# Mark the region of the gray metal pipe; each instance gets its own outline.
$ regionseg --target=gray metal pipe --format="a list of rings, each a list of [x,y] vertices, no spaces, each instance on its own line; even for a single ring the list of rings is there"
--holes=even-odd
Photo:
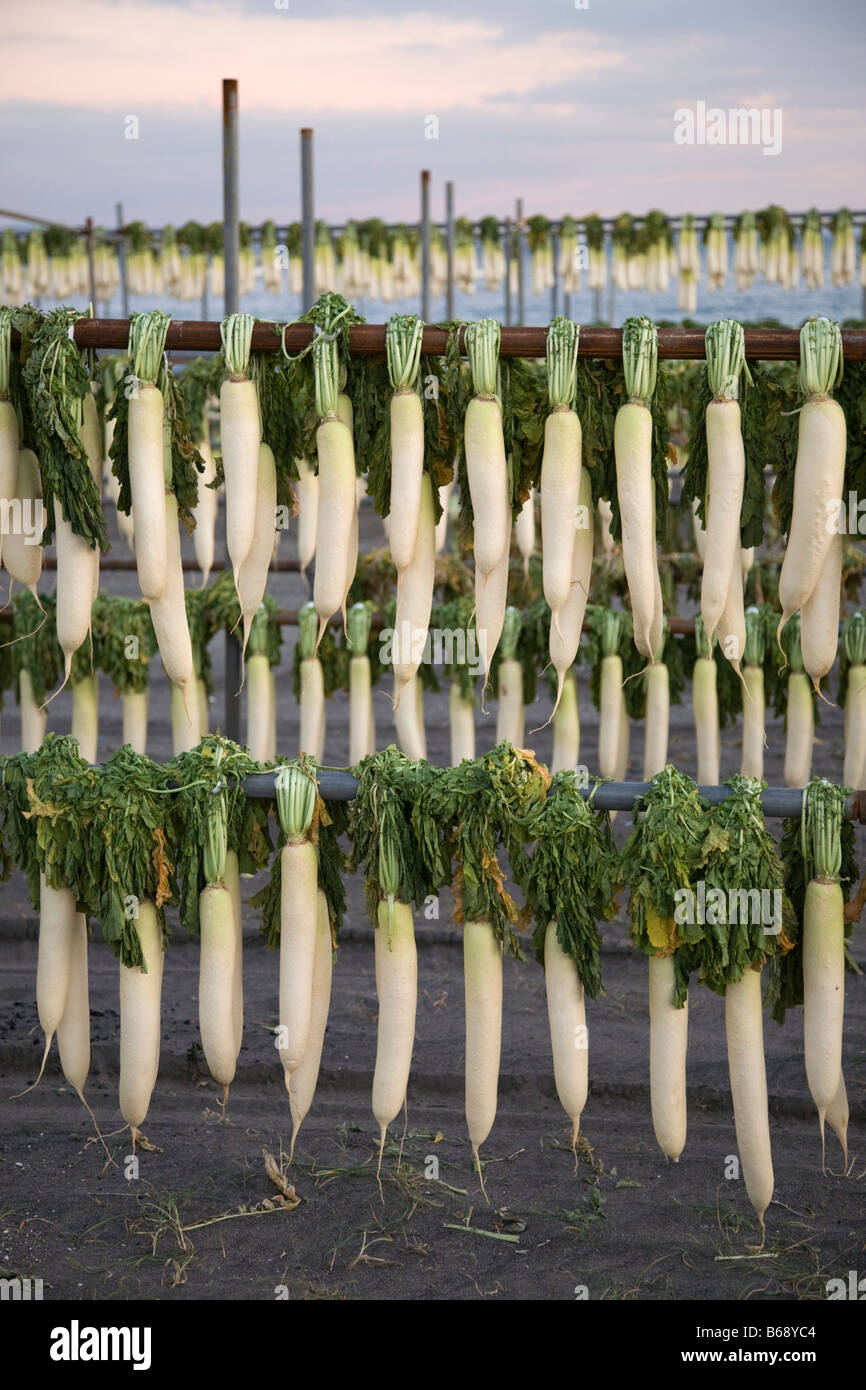
[[[446,183],[446,241],[447,273],[446,304],[446,319],[449,323],[454,320],[455,304],[455,288],[454,284],[455,262],[454,192],[454,183],[450,181]]]
[[[430,171],[424,169],[421,174],[421,299],[420,316],[425,323],[430,321],[431,240],[430,203]]]

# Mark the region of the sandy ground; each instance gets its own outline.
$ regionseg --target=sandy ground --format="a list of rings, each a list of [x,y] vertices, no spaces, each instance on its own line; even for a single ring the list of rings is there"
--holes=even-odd
[[[166,962],[160,1071],[145,1129],[154,1150],[139,1152],[135,1178],[117,1104],[118,964],[100,940],[91,945],[92,1070],[86,1093],[108,1140],[110,1164],[53,1055],[39,1089],[15,1101],[7,1098],[35,1079],[42,1044],[35,1007],[36,923],[17,873],[0,899],[0,1274],[43,1278],[46,1299],[592,1299],[822,1299],[828,1279],[864,1269],[866,1188],[866,990],[862,979],[848,976],[844,1064],[851,1109],[851,1172],[822,1174],[818,1124],[804,1076],[800,1011],[781,1029],[766,1021],[766,1047],[776,1186],[763,1256],[750,1255],[757,1227],[742,1181],[730,1176],[736,1145],[728,1088],[722,1000],[695,986],[690,1005],[688,1142],[679,1165],[667,1164],[653,1137],[648,1094],[647,966],[629,946],[622,919],[604,928],[604,995],[589,1010],[590,1092],[576,1172],[553,1082],[542,972],[534,962],[506,962],[502,1059],[497,1120],[484,1152],[489,1206],[472,1171],[463,1112],[464,1022],[460,938],[443,899],[438,920],[419,921],[419,1004],[406,1133],[394,1126],[378,1186],[370,1095],[377,1016],[371,935],[358,882],[351,882],[318,1091],[288,1176],[300,1201],[289,1210],[266,1173],[263,1149],[282,1161],[292,1125],[272,1033],[277,1007],[277,956],[263,945],[252,909],[245,925],[245,1037],[225,1121],[201,1056],[197,1028],[197,946],[176,930]],[[814,769],[841,776],[842,720],[837,710],[823,711]],[[670,759],[694,775],[694,739],[688,702],[673,711]],[[288,630],[280,682],[279,744],[297,747]],[[447,761],[447,695],[426,702],[430,760]],[[346,701],[340,697],[329,706],[327,761],[344,764],[348,747]],[[152,701],[152,756],[169,755],[168,699],[158,675]],[[582,760],[595,767],[598,721],[581,673]],[[100,756],[119,742],[119,708],[103,686]],[[298,577],[280,573],[270,587],[280,602],[294,607],[304,597]],[[781,782],[782,730],[769,728],[768,781]],[[18,714],[8,697],[2,725],[3,752],[17,747]],[[723,734],[723,776],[739,767],[738,733]],[[50,728],[68,730],[69,700],[64,694],[52,705]],[[479,752],[494,742],[495,706],[479,729]],[[853,955],[866,968],[864,930],[855,928]],[[551,735],[546,730],[533,741],[539,757],[549,760]],[[547,715],[545,694],[528,713],[528,729]],[[112,575],[111,590],[133,592],[134,577]],[[832,1170],[841,1168],[840,1149],[831,1135],[827,1153]],[[642,730],[633,731],[632,770],[639,768]],[[221,690],[222,642],[213,643],[217,688]],[[381,745],[389,720],[385,694],[379,697]],[[380,524],[365,510],[367,542],[373,544]]]

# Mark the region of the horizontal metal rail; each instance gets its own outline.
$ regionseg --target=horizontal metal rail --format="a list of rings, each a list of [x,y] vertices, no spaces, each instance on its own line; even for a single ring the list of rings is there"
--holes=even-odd
[[[758,329],[745,329],[746,358],[765,360],[799,360],[799,331],[795,329]],[[168,350],[218,352],[221,347],[220,322],[173,319],[168,329],[166,344]],[[81,319],[74,325],[73,338],[80,348],[127,349],[130,325],[126,319]],[[259,320],[252,331],[252,351],[279,351],[281,332],[286,351],[293,355],[309,345],[313,337],[313,325],[294,323],[283,326]],[[699,329],[659,328],[658,333],[658,358],[673,360],[703,360],[705,356],[705,332]],[[544,358],[546,350],[547,328],[543,326],[502,326],[500,352],[503,357]],[[579,336],[579,356],[595,358],[618,358],[622,352],[622,328],[584,327]],[[350,351],[359,355],[385,353],[386,325],[359,325],[349,330]],[[866,330],[842,330],[844,356],[849,361],[866,361]],[[448,337],[447,330],[427,325],[423,332],[422,352],[436,356],[444,355]],[[465,329],[460,329],[460,346],[463,351]]]

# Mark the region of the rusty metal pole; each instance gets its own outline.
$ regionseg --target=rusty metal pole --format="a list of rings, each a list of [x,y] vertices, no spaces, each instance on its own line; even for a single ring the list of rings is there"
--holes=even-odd
[[[90,297],[93,316],[98,318],[98,307],[96,293],[96,279],[95,270],[93,225],[92,220],[89,216],[85,221],[84,229],[86,244]]]
[[[223,210],[224,264],[224,312],[226,316],[240,311],[239,288],[238,85],[236,79],[223,79]],[[241,650],[238,640],[226,630],[225,663],[224,718],[222,734],[238,743],[240,735],[240,720]]]
[[[420,316],[425,323],[430,319],[431,242],[430,195],[430,170],[422,170],[421,175],[421,302]]]
[[[122,234],[118,242],[118,256],[122,313],[125,319],[129,317],[129,301],[125,238]],[[118,230],[122,233],[124,223],[122,203],[118,202],[116,206],[116,222]]]
[[[453,322],[455,305],[454,267],[455,255],[454,196],[454,183],[450,180],[446,185],[446,246],[447,268],[446,307],[446,321]]]
[[[302,128],[300,132],[301,148],[301,223],[303,287],[302,296],[302,312],[306,313],[312,308],[316,298],[315,275],[315,220],[314,197],[313,128]]]

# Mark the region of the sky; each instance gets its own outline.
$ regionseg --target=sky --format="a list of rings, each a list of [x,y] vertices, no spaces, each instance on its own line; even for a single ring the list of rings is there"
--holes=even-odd
[[[791,210],[866,206],[864,181],[866,113],[866,5],[860,0],[728,0],[724,5],[640,0],[417,0],[72,0],[0,0],[0,51],[4,56],[0,116],[0,201],[3,207],[76,223],[87,217],[111,226],[120,201],[126,218],[155,225],[221,218],[221,78],[239,81],[241,217],[250,222],[295,220],[299,211],[299,128],[315,128],[316,214],[336,223],[354,217],[417,220],[420,169],[431,170],[434,216],[444,214],[444,182],[453,179],[458,214],[508,216],[520,196],[526,214],[640,213],[657,206],[670,213],[736,212],[777,202]],[[758,107],[782,142],[777,154],[766,154],[763,145],[677,143],[675,112],[697,112],[699,102],[710,108]]]

